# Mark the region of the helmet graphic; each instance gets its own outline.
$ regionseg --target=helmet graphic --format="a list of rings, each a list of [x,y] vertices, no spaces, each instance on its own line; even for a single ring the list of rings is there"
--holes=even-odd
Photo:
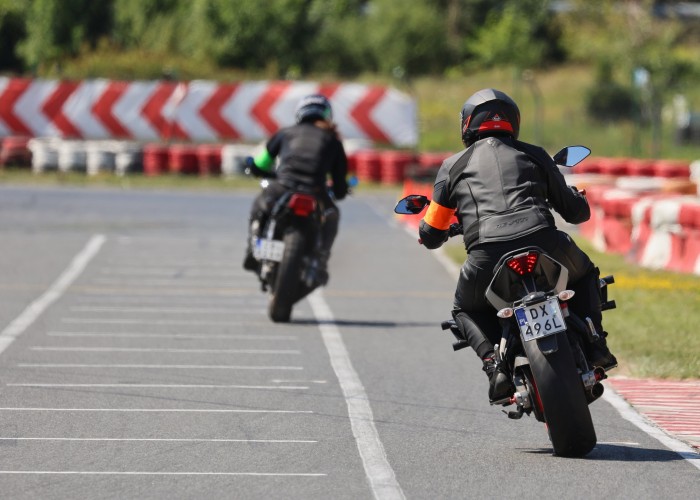
[[[312,94],[302,98],[297,105],[295,113],[295,119],[297,124],[304,122],[320,119],[321,120],[332,121],[332,111],[330,102],[325,96],[318,94]]]
[[[481,136],[507,134],[517,139],[519,134],[520,114],[518,106],[509,96],[502,92],[494,89],[484,89],[475,93],[464,103],[460,115],[460,125],[462,141],[467,148]]]

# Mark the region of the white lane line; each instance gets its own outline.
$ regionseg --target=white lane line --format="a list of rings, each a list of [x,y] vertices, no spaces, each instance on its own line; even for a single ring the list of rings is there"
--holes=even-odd
[[[322,477],[327,475],[322,473],[270,473],[248,472],[157,472],[135,471],[32,471],[28,470],[24,471],[20,470],[13,471],[9,470],[0,470],[0,474],[35,475],[133,475],[168,476],[268,476],[299,477]]]
[[[130,383],[100,384],[78,383],[7,383],[7,387],[46,388],[150,388],[161,388],[166,389],[170,388],[185,389],[201,388],[214,389],[244,389],[267,390],[308,390],[309,386],[283,386],[279,385],[271,386],[249,385],[217,384],[150,384]]]
[[[323,296],[321,289],[317,289],[308,298],[314,315],[319,322],[319,326],[325,346],[329,354],[331,364],[338,379],[348,407],[348,412],[352,430],[373,495],[377,499],[405,499],[405,495],[397,481],[393,470],[387,459],[385,451],[374,424],[373,413],[363,386],[353,366],[339,330],[335,325],[333,314]]]
[[[603,394],[603,398],[617,410],[622,417],[630,422],[647,434],[657,440],[671,450],[675,452],[692,465],[700,470],[700,454],[692,447],[668,434],[661,429],[650,423],[620,396],[612,390],[606,390]],[[605,389],[611,389],[607,384]]]
[[[101,324],[124,325],[153,325],[176,326],[180,325],[201,326],[232,326],[233,322],[235,321],[235,325],[241,324],[235,320],[226,321],[189,320],[153,320],[131,319],[111,319],[89,318],[62,318],[60,322],[72,324]],[[248,311],[241,311],[237,314],[255,315],[258,316],[263,314],[263,311],[250,310]]]
[[[166,334],[149,333],[127,332],[59,332],[51,331],[45,335],[52,337],[94,337],[117,338],[156,338],[179,339],[214,339],[237,340],[298,340],[298,336],[282,335],[246,335],[224,334]]]
[[[312,414],[315,412],[308,410],[276,410],[254,409],[190,409],[168,408],[135,408],[55,408],[33,407],[0,407],[0,411],[35,412],[103,412],[146,413],[229,413],[274,414]]]
[[[273,379],[269,381],[272,383],[308,383],[321,384],[325,384],[328,382],[325,380],[299,380],[279,379]]]
[[[39,298],[34,301],[13,321],[0,333],[0,354],[21,334],[52,304],[63,295],[70,285],[80,276],[91,260],[99,251],[106,239],[104,235],[97,234],[92,236],[86,245],[73,259],[68,267],[49,288]]]
[[[67,347],[33,346],[28,349],[35,351],[74,352],[152,352],[183,353],[214,353],[237,354],[273,354],[296,355],[302,354],[299,350],[275,350],[253,349],[195,349],[173,348],[130,348],[108,347]]]
[[[215,443],[219,442],[226,443],[268,443],[275,444],[318,443],[317,440],[267,439],[235,439],[213,438],[209,439],[201,438],[77,438],[55,437],[0,437],[0,441],[70,441],[103,442],[210,442]]]
[[[72,306],[69,310],[77,312],[107,312],[130,313],[159,314],[217,314],[238,315],[239,312],[230,308],[203,308],[181,307],[157,307],[101,306]]]
[[[129,369],[215,369],[238,370],[249,370],[300,371],[305,368],[298,366],[253,366],[231,365],[188,365],[166,364],[159,365],[155,364],[88,364],[66,363],[18,363],[17,366],[23,368],[31,367],[32,368],[95,368],[104,369],[108,368]],[[277,383],[277,379],[270,382]],[[324,381],[312,381],[319,383]],[[285,382],[281,380],[279,382]]]

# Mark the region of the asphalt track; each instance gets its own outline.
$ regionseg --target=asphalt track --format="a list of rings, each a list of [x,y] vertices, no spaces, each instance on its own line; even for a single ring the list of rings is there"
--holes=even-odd
[[[599,443],[586,459],[568,459],[552,456],[545,428],[531,417],[512,422],[486,401],[486,380],[472,352],[452,353],[450,336],[438,329],[449,310],[455,278],[408,234],[390,213],[395,198],[387,193],[361,194],[342,202],[341,232],[331,261],[330,285],[298,305],[290,325],[274,325],[266,319],[266,302],[253,276],[241,270],[247,214],[253,195],[7,187],[0,189],[0,490],[4,498],[294,498],[305,499],[420,498],[696,498],[700,487],[700,457],[665,433],[658,434],[619,397],[598,401],[591,406]]]

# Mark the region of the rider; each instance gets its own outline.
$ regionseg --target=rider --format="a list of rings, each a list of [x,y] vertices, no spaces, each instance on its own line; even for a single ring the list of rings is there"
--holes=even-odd
[[[318,279],[322,286],[328,281],[327,264],[332,246],[338,231],[339,211],[328,192],[327,178],[330,173],[332,181],[331,189],[336,200],[342,200],[348,192],[347,179],[347,158],[332,119],[332,109],[329,100],[322,95],[312,94],[301,99],[296,108],[295,115],[296,124],[279,130],[268,141],[263,151],[255,156],[246,158],[247,171],[254,175],[273,179],[254,201],[250,214],[248,247],[243,265],[244,269],[255,271],[257,264],[252,254],[251,237],[259,235],[277,199],[290,190],[303,190],[315,193],[324,210],[322,230],[322,249],[320,253]],[[275,159],[279,155],[279,166],[274,169]]]
[[[510,251],[529,246],[540,247],[569,270],[569,285],[576,293],[569,303],[571,310],[583,317],[590,317],[600,338],[587,348],[592,365],[610,369],[617,365],[617,361],[608,349],[603,328],[599,290],[599,270],[566,233],[557,229],[549,206],[555,209],[568,223],[578,224],[590,219],[590,209],[585,196],[572,186],[568,186],[554,161],[542,148],[519,141],[520,113],[517,104],[503,92],[493,89],[485,89],[477,92],[464,103],[460,116],[461,136],[465,149],[444,161],[436,177],[433,195],[429,208],[419,227],[419,234],[423,244],[430,249],[438,248],[447,240],[450,221],[455,214],[464,228],[464,240],[468,256],[460,272],[452,313],[461,334],[483,362],[483,369],[489,377],[489,397],[491,401],[500,400],[512,394],[512,384],[503,367],[495,362],[494,345],[500,337],[500,328],[494,311],[484,297],[495,266],[503,255]]]

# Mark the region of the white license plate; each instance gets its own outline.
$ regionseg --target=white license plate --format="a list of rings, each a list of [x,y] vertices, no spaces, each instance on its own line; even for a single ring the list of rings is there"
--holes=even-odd
[[[547,336],[565,330],[566,328],[562,313],[557,298],[555,297],[535,305],[519,307],[514,310],[515,314],[523,339],[527,341]]]
[[[278,262],[282,260],[284,252],[284,242],[279,240],[263,239],[258,238],[253,248],[253,256],[258,260],[266,260]]]

